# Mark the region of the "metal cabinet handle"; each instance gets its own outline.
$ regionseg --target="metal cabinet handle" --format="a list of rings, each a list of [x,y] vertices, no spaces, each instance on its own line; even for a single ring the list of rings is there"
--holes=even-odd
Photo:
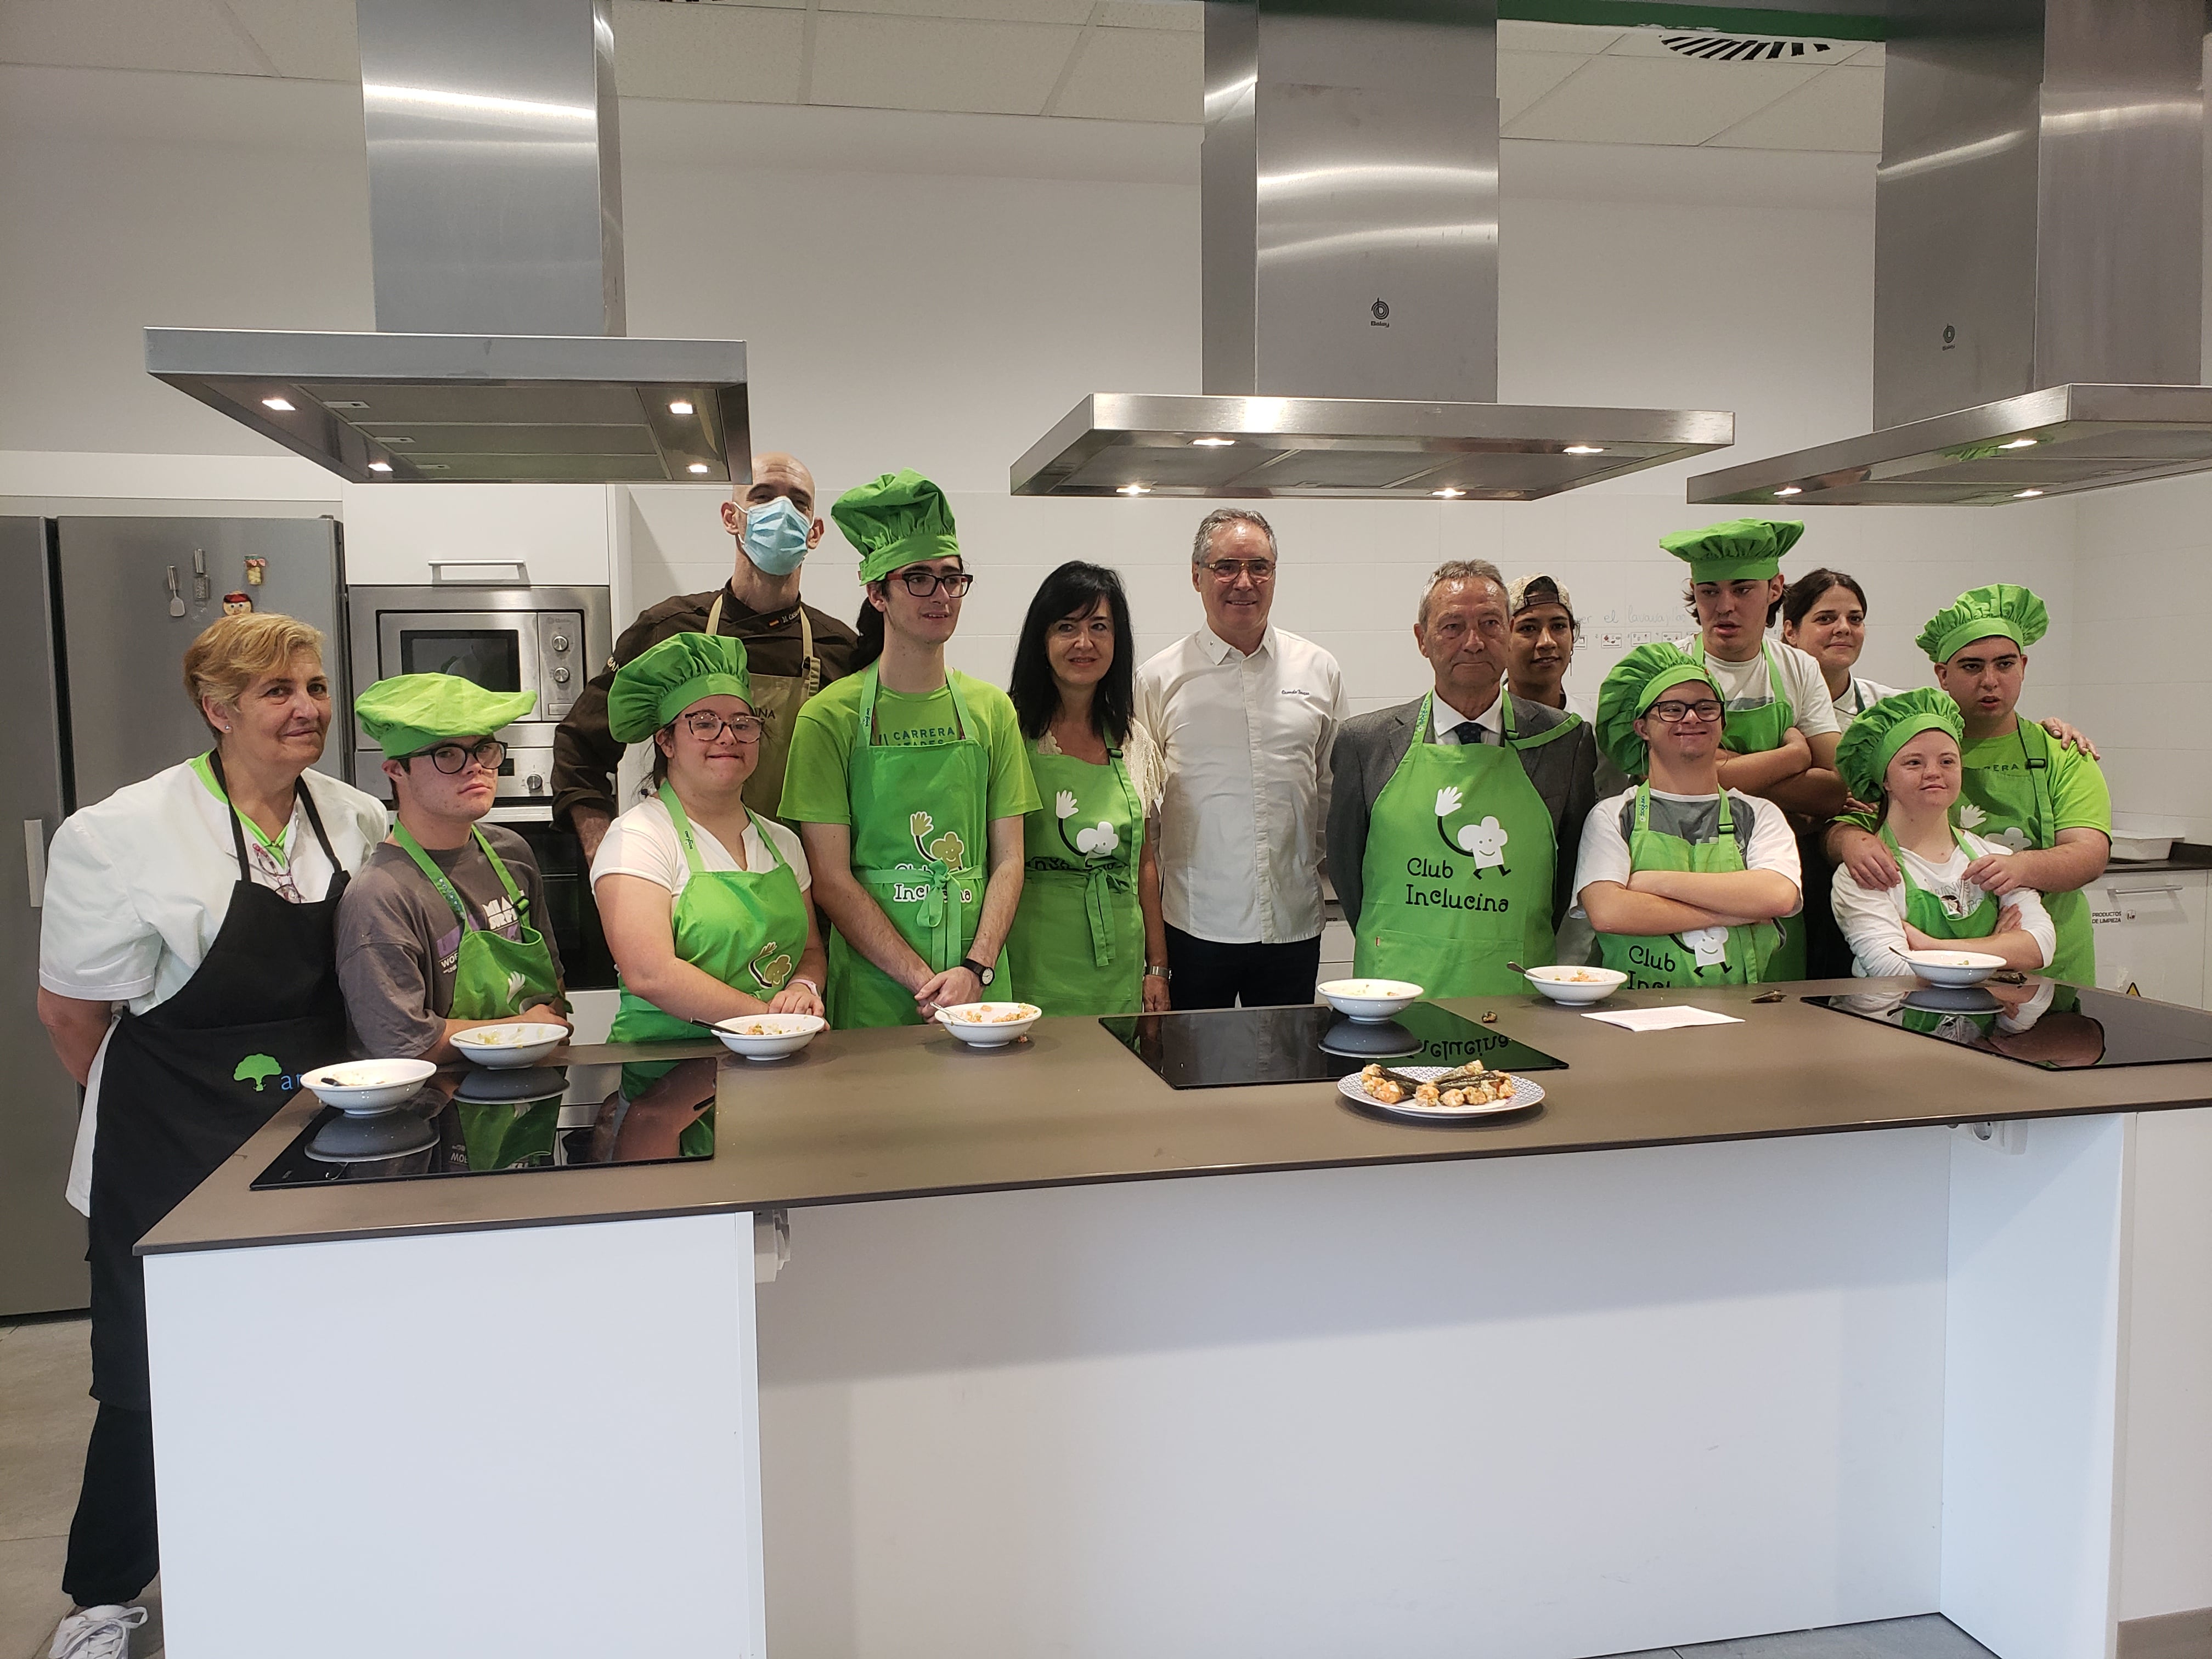
[[[27,883],[30,908],[42,908],[43,888],[46,872],[46,850],[43,820],[40,818],[22,820],[26,863]]]
[[[2142,896],[2160,894],[2180,894],[2189,890],[2179,884],[2168,884],[2152,886],[2124,888],[2107,886],[2106,890],[2114,897]]]
[[[459,585],[474,586],[529,586],[529,578],[526,563],[521,561],[428,561],[434,586]]]

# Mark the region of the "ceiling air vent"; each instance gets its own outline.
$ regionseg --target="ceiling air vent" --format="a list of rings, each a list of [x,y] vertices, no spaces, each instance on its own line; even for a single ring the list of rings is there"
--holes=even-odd
[[[1814,59],[1836,50],[1833,43],[1799,39],[1753,38],[1703,33],[1668,35],[1662,38],[1662,45],[1675,53],[1711,62],[1743,63]]]

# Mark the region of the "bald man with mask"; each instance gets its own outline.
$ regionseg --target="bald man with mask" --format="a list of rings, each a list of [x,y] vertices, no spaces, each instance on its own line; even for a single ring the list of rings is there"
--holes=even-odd
[[[774,451],[752,457],[750,483],[738,486],[720,509],[724,528],[738,541],[733,575],[721,588],[672,598],[645,611],[620,636],[613,655],[582,691],[556,732],[553,779],[555,821],[570,825],[591,859],[617,811],[613,777],[624,750],[608,730],[607,696],[616,672],[652,647],[680,633],[704,633],[735,637],[744,643],[757,712],[766,717],[759,763],[744,793],[747,808],[774,817],[779,808],[791,732],[799,708],[815,691],[850,672],[858,638],[850,625],[799,600],[802,565],[823,535],[812,474],[796,457]]]

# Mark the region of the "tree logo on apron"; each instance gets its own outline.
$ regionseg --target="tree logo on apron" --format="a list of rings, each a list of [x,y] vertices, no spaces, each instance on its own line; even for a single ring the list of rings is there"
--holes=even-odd
[[[1489,870],[1495,869],[1504,877],[1512,873],[1504,861],[1504,850],[1510,836],[1495,816],[1486,817],[1478,823],[1463,825],[1454,835],[1446,832],[1446,821],[1459,810],[1462,799],[1461,789],[1453,785],[1437,791],[1435,805],[1439,836],[1449,849],[1471,856],[1474,876],[1480,880]]]
[[[793,964],[787,952],[782,951],[775,941],[770,939],[747,964],[747,972],[764,991],[772,994],[781,989],[792,972]]]
[[[948,830],[934,841],[925,841],[934,827],[933,816],[927,811],[918,811],[910,815],[909,824],[911,836],[918,852],[926,861],[940,861],[950,869],[964,868],[964,845],[957,830]]]
[[[252,1054],[240,1060],[234,1071],[233,1081],[252,1081],[256,1093],[263,1091],[268,1080],[282,1074],[283,1067],[276,1059],[263,1054]]]

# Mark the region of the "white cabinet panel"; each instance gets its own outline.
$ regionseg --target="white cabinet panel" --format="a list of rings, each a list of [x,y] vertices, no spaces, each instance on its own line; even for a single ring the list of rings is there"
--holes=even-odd
[[[2194,1006],[2205,1006],[2208,872],[2196,870],[2130,872],[2125,865],[2114,865],[2087,889],[2093,916],[2099,985],[2111,989],[2136,988],[2145,997]]]
[[[608,585],[611,568],[607,487],[600,484],[456,484],[345,486],[343,492],[346,574],[349,585],[422,585],[437,579],[431,567],[439,563],[523,564],[532,585]]]

